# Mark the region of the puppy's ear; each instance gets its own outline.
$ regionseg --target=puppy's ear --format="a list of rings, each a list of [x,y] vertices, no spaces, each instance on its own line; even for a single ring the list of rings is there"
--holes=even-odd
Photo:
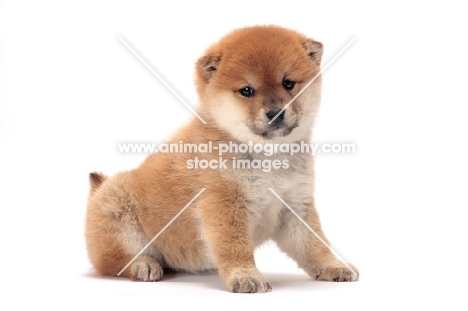
[[[213,55],[207,55],[200,58],[197,63],[197,67],[198,69],[201,73],[207,80],[210,79],[217,70],[221,61],[221,56]]]
[[[307,39],[307,41],[303,43],[303,46],[309,56],[316,64],[320,66],[322,56],[323,52],[323,44],[319,42],[312,39]]]
[[[91,195],[107,180],[107,176],[99,172],[93,172],[89,174],[90,185],[91,187],[90,191],[90,195]]]

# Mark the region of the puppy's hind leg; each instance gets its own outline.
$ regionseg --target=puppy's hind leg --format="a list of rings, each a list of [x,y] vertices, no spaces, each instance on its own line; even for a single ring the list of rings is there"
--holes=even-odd
[[[142,254],[135,259],[126,269],[122,270],[147,244],[149,240],[143,231],[135,210],[138,203],[129,188],[128,177],[124,174],[120,174],[111,179],[104,180],[100,183],[95,183],[96,175],[90,175],[92,189],[89,199],[86,218],[86,239],[89,258],[98,274],[108,276],[122,276],[141,281],[154,281],[161,280],[163,275],[163,269],[161,265],[163,257],[153,244],[149,245]]]

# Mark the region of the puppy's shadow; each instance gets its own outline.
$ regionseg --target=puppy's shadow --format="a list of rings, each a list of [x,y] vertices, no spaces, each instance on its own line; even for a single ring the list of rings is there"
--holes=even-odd
[[[89,269],[86,273],[82,273],[81,276],[88,278],[103,280],[116,281],[130,281],[129,279],[125,277],[109,276],[102,276],[97,274],[93,269]],[[164,269],[164,273],[163,278],[161,281],[165,281],[173,279],[177,277],[180,273],[177,272],[171,269]]]
[[[228,292],[227,288],[220,279],[216,271],[210,272],[203,272],[196,274],[192,274],[181,272],[171,271],[169,270],[165,276],[167,275],[167,280],[174,283],[182,283],[191,284],[200,287],[212,289],[220,291]],[[163,277],[163,281],[166,281],[166,277]]]
[[[191,284],[200,284],[200,286],[207,284],[212,284],[214,289],[215,288],[220,290],[224,289],[224,285],[218,276],[217,272],[204,272],[197,274],[192,274],[181,272],[176,271],[171,269],[164,269],[164,274],[162,280],[158,282],[162,282],[184,283]],[[86,278],[87,278],[105,281],[114,282],[132,282],[131,280],[125,277],[109,276],[102,276],[97,274],[93,269],[90,269],[86,272],[79,275]]]
[[[317,282],[304,273],[305,274],[298,274],[276,273],[263,273],[264,277],[270,282],[274,290],[277,289],[285,289],[289,290],[300,289],[305,287],[309,287],[313,284],[316,284]]]
[[[262,273],[265,278],[270,282],[274,290],[283,289],[291,290],[304,288],[305,287],[309,287],[314,284],[318,283],[305,274],[270,273]],[[190,283],[194,285],[219,291],[230,292],[226,286],[221,280],[216,272],[208,273],[203,273],[195,275],[191,274],[173,272],[170,282]]]
[[[220,279],[217,272],[205,272],[197,274],[191,274],[182,272],[178,272],[170,269],[165,269],[163,279],[159,282],[182,283],[189,284],[201,288],[205,288],[218,291],[222,291],[228,293],[229,291],[225,284]],[[283,289],[288,290],[293,290],[313,286],[314,283],[320,283],[313,280],[305,274],[294,274],[267,272],[262,274],[271,284],[274,290],[279,290]],[[132,282],[128,279],[123,277],[99,276],[91,270],[86,273],[83,273],[82,276],[89,278],[97,279],[112,282]]]

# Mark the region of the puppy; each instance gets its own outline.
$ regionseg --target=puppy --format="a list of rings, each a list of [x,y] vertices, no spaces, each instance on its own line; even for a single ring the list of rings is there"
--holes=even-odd
[[[268,292],[272,287],[255,266],[254,248],[271,239],[314,279],[330,281],[358,281],[357,270],[337,259],[330,250],[320,224],[313,197],[314,185],[313,157],[308,153],[291,154],[277,150],[269,155],[232,148],[220,157],[219,153],[194,150],[176,153],[157,152],[151,155],[136,169],[118,174],[110,179],[100,173],[90,173],[91,190],[86,217],[86,239],[89,258],[98,274],[109,276],[122,275],[133,280],[148,281],[162,280],[164,268],[194,273],[213,270],[217,270],[222,280],[232,292]],[[319,72],[323,48],[322,44],[292,30],[274,26],[254,26],[235,30],[207,49],[205,53],[196,63],[196,85],[200,100],[197,111],[206,124],[195,118],[177,132],[166,143],[200,145],[211,143],[215,151],[223,144],[240,145],[292,144],[311,141],[311,131],[320,101],[321,80],[320,76],[291,103],[287,105]],[[273,169],[268,170],[246,164],[263,164],[276,161]],[[219,165],[212,167],[197,167],[194,159],[208,163]],[[296,215],[268,189],[272,188],[294,211]],[[171,221],[190,201],[188,207],[168,226]],[[305,226],[297,216],[307,222],[314,232]],[[144,249],[159,232],[158,237]],[[132,261],[143,248],[142,254]],[[244,166],[236,165],[240,159]]]

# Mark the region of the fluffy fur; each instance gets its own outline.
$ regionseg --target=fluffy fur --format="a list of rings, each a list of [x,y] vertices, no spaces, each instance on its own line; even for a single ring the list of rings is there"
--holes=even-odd
[[[153,281],[162,280],[164,268],[193,272],[216,270],[229,289],[235,292],[265,292],[271,290],[271,286],[255,267],[254,248],[271,238],[314,279],[332,281],[355,281],[359,278],[332,254],[267,188],[272,188],[326,241],[314,203],[314,182],[313,159],[310,154],[297,154],[293,156],[277,153],[269,157],[261,154],[234,153],[223,155],[223,159],[229,159],[227,169],[187,169],[187,159],[219,159],[217,154],[202,153],[152,154],[137,168],[109,178],[99,173],[90,173],[91,190],[86,217],[86,238],[89,257],[99,275],[115,276],[202,188],[207,188],[144,252],[121,275],[135,280]],[[291,143],[311,140],[311,129],[319,106],[321,82],[320,77],[289,106],[280,120],[268,124],[272,112],[280,111],[319,71],[323,47],[320,43],[292,30],[274,26],[256,26],[235,30],[209,48],[196,64],[196,86],[201,101],[197,111],[208,124],[203,124],[195,118],[167,141],[201,144],[211,141],[215,144],[231,141],[237,143]],[[274,169],[267,173],[259,169],[231,169],[232,157],[239,159],[270,159],[288,160],[288,169]],[[250,86],[255,92],[251,97],[242,96],[240,90]],[[284,80],[295,81],[294,89],[287,90],[283,85]]]

